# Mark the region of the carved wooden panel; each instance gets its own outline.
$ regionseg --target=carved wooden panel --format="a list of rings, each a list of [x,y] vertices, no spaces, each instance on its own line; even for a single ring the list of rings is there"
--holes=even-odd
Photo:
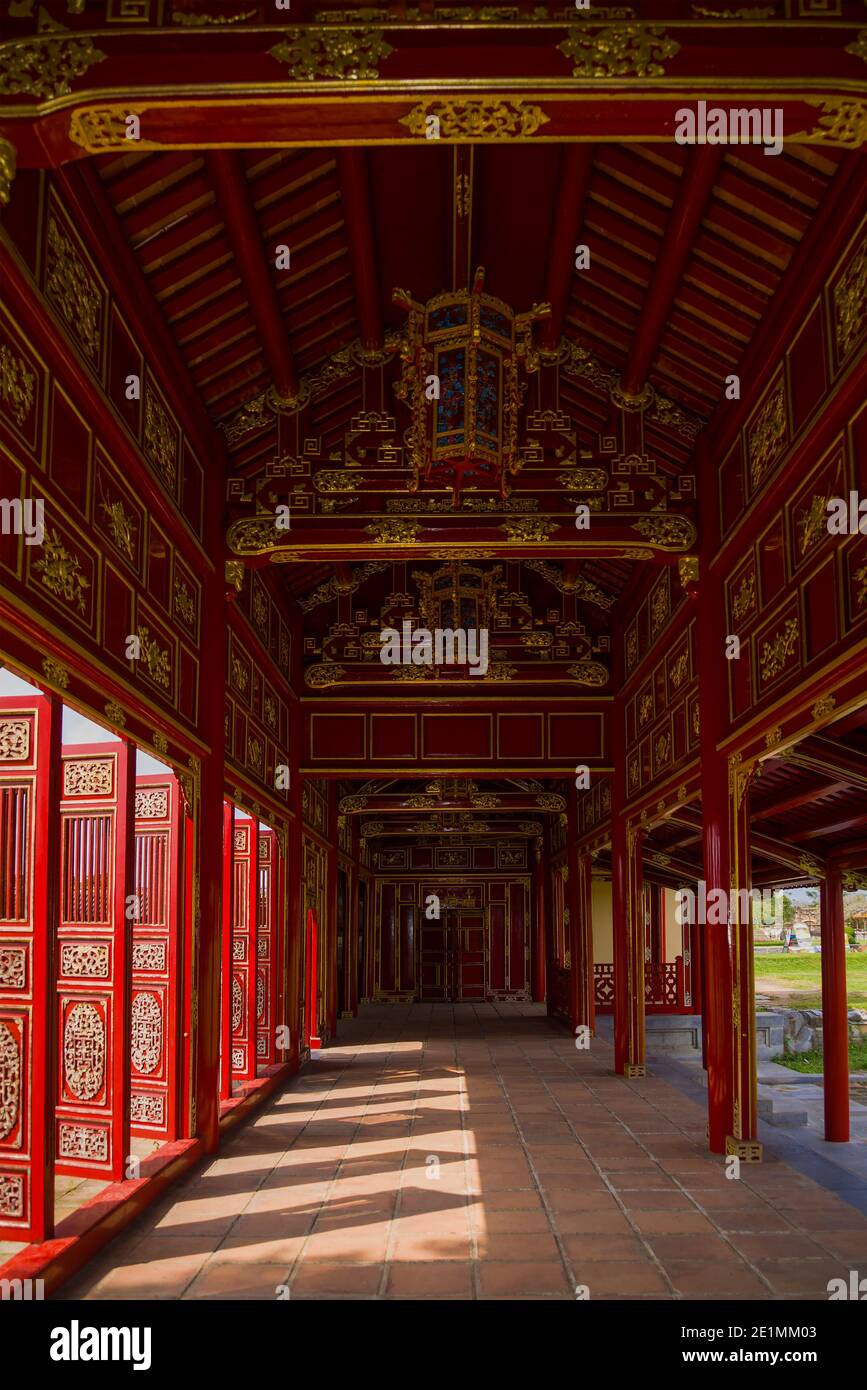
[[[180,1032],[179,1014],[182,956],[180,939],[183,896],[181,877],[182,803],[177,779],[168,773],[137,777],[135,795],[135,865],[134,876],[135,914],[133,923],[130,1046],[131,1087],[130,1112],[132,1134],[169,1140],[178,1137],[178,1099]]]
[[[278,874],[278,845],[274,830],[260,831],[258,845],[258,874],[256,954],[255,966],[256,982],[256,1057],[259,1064],[270,1064],[276,1061],[275,1026],[276,1022],[277,942],[278,907],[277,898]]]
[[[125,742],[64,748],[60,810],[60,892],[58,938],[60,969],[57,980],[57,1063],[56,1148],[58,1173],[123,1178],[129,1149],[128,1097],[129,1093],[126,1006],[134,911],[132,837],[134,802],[134,750]]]
[[[246,1080],[256,1078],[257,993],[257,910],[259,891],[258,845],[259,835],[257,822],[235,818],[233,837],[232,954],[230,984],[232,1074],[235,1079]]]

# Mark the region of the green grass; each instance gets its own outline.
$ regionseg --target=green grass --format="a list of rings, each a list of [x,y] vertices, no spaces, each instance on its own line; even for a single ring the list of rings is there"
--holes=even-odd
[[[792,1008],[821,1008],[821,958],[819,954],[755,956],[756,992],[770,998],[775,1005]],[[867,952],[846,953],[848,997],[850,1007],[867,1007]]]
[[[823,1053],[821,1049],[812,1049],[800,1054],[787,1054],[775,1056],[771,1060],[799,1073],[814,1074],[823,1072]],[[851,1072],[867,1070],[867,1041],[849,1042],[849,1064]]]

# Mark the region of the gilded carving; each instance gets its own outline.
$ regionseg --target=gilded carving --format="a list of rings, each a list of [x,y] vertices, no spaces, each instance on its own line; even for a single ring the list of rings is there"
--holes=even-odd
[[[296,82],[311,82],[320,80],[363,81],[376,80],[379,76],[379,65],[394,50],[383,38],[382,30],[373,28],[328,28],[312,25],[304,28],[288,29],[280,42],[269,50],[271,56],[288,67],[288,76]]]
[[[795,616],[787,620],[783,628],[771,640],[763,642],[760,659],[761,680],[766,683],[774,678],[785,668],[794,652],[800,634],[799,621]]]
[[[787,437],[787,428],[784,390],[782,380],[764,404],[749,434],[748,441],[748,451],[751,487],[754,491],[762,482],[782,455]]]
[[[557,794],[551,793],[543,793],[536,796],[535,800],[540,809],[549,811],[562,812],[566,811],[566,803],[565,798]]]
[[[778,726],[766,733],[765,740],[765,744],[766,748],[770,749],[777,746],[781,742],[783,734],[782,728]]]
[[[109,503],[102,502],[102,510],[106,514],[108,527],[115,545],[120,552],[126,555],[129,560],[134,561],[135,555],[134,532],[134,522],[126,513],[120,501]]]
[[[813,496],[811,503],[801,512],[797,523],[799,534],[799,548],[802,558],[827,532],[827,507],[825,498],[817,494]]]
[[[557,46],[573,64],[572,72],[574,77],[603,79],[660,77],[665,75],[664,60],[675,56],[680,50],[680,45],[668,37],[661,27],[653,25],[625,24],[590,30],[581,26],[571,26],[568,37]]]
[[[152,733],[152,743],[155,750],[162,755],[168,754],[168,739],[161,733],[156,731]]]
[[[71,604],[83,615],[86,611],[85,591],[91,586],[83,573],[77,556],[65,548],[55,530],[44,539],[41,557],[34,562],[34,569],[41,574],[41,583],[53,594]]]
[[[824,718],[834,710],[836,706],[836,700],[834,696],[830,695],[825,695],[815,702],[811,710],[811,716],[813,720],[819,720]]]
[[[237,974],[232,977],[232,1006],[231,1010],[232,1020],[232,1030],[235,1034],[241,1030],[244,1016],[244,1002],[242,986]]]
[[[687,677],[689,660],[688,652],[684,651],[677,658],[672,666],[670,676],[670,682],[673,689],[677,691]]]
[[[227,547],[236,555],[257,555],[266,553],[286,540],[286,532],[277,528],[274,517],[270,515],[261,515],[236,521],[229,528],[227,535]],[[227,571],[227,582],[235,582],[230,580]],[[236,562],[228,561],[227,566]],[[243,583],[243,569],[241,575]]]
[[[195,628],[196,614],[195,601],[190,590],[184,581],[176,577],[174,583],[174,605],[175,611],[187,628],[191,629]]]
[[[72,242],[62,229],[54,216],[50,216],[48,226],[45,289],[46,295],[57,309],[67,326],[79,341],[89,359],[94,363],[98,362],[100,354],[102,308],[100,295]]]
[[[556,525],[543,518],[531,517],[517,517],[504,522],[498,529],[505,533],[510,543],[541,543],[546,542],[549,536],[558,529]]]
[[[98,1095],[103,1085],[105,1066],[105,1030],[104,1021],[98,1009],[91,1003],[77,1002],[70,1009],[65,1021],[63,1039],[64,1077],[66,1085],[70,1091],[78,1100],[89,1101]]]
[[[744,577],[732,602],[732,615],[738,621],[756,611],[757,601],[755,572],[751,569]]]
[[[172,493],[176,491],[177,477],[177,435],[166,412],[151,390],[146,393],[145,404],[144,452]]]
[[[412,135],[427,137],[429,117],[438,119],[440,138],[448,139],[497,140],[533,136],[549,119],[541,107],[522,98],[492,97],[440,99],[414,107],[400,122],[407,127]]]
[[[12,417],[20,427],[30,414],[34,399],[35,375],[27,369],[24,359],[13,354],[7,346],[0,344],[0,397],[6,404]]]
[[[834,288],[835,333],[840,359],[845,358],[862,336],[867,320],[867,241],[865,241],[853,257]]]
[[[605,685],[609,678],[608,672],[605,666],[598,662],[586,660],[571,664],[567,669],[567,673],[580,685],[596,687]]]
[[[654,638],[665,625],[670,612],[667,576],[664,576],[654,589],[650,606],[651,634]]]
[[[304,612],[344,594],[353,594],[367,578],[374,574],[382,572],[389,568],[388,562],[371,562],[354,568],[348,578],[342,578],[336,575],[323,582],[308,594],[298,599],[299,605]]]
[[[309,667],[305,670],[305,682],[310,688],[317,689],[326,688],[338,684],[345,674],[345,669],[334,663],[327,662]]]
[[[26,761],[30,755],[31,733],[31,724],[29,720],[23,719],[1,719],[0,724],[0,761]]]
[[[0,139],[0,207],[8,205],[11,195],[11,188],[15,176],[17,159],[14,145],[8,140]]]
[[[51,21],[39,35],[5,42],[0,50],[0,95],[32,96],[41,100],[51,100],[70,93],[72,81],[106,58],[106,54],[96,48],[90,38],[75,36],[58,22]]]
[[[64,762],[63,793],[64,797],[109,795],[112,791],[113,783],[113,760],[109,759],[88,758],[80,761],[68,760]]]
[[[667,550],[687,550],[694,544],[696,537],[696,528],[690,519],[679,515],[657,515],[650,517],[645,517],[634,523],[634,529],[660,549]]]
[[[367,533],[373,536],[377,544],[384,544],[400,546],[409,546],[416,543],[420,528],[418,524],[407,520],[395,518],[388,518],[374,521],[365,528]]]
[[[349,795],[342,798],[339,805],[339,810],[343,813],[352,813],[363,809],[368,804],[368,797],[360,795]]]
[[[134,942],[132,954],[132,966],[134,971],[164,972],[166,968],[166,943],[161,941]]]
[[[608,611],[614,606],[615,599],[580,574],[567,576],[562,567],[545,560],[531,558],[524,562],[527,568],[540,574],[562,593],[576,594],[580,598]]]
[[[809,143],[824,143],[834,146],[857,149],[867,140],[867,101],[856,97],[819,97],[804,96],[800,99],[806,104],[821,109],[823,114],[818,118],[818,124],[809,132],[800,132],[787,137],[793,141],[805,141]]]
[[[66,667],[51,658],[47,657],[42,660],[42,670],[45,677],[48,682],[62,689],[68,689],[72,677]]]

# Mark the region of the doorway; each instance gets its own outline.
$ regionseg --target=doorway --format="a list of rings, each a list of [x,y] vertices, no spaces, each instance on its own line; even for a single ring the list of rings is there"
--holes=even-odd
[[[423,1002],[459,1002],[471,1000],[484,1000],[486,991],[486,923],[484,910],[459,908],[445,910],[439,919],[423,920],[421,939],[420,995]]]

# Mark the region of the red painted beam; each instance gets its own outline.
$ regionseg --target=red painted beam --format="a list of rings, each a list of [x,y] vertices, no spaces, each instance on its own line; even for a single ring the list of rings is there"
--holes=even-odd
[[[822,1015],[823,1025],[825,1140],[832,1142],[848,1142],[850,1137],[849,1102],[848,1013],[846,971],[846,941],[841,870],[832,867],[820,886]]]
[[[284,321],[278,305],[273,277],[267,259],[240,155],[230,150],[212,150],[207,153],[207,166],[213,183],[217,204],[262,342],[263,349],[277,394],[284,399],[294,397],[298,388],[297,371]]]
[[[377,347],[381,345],[383,336],[379,277],[370,204],[368,159],[365,150],[358,148],[345,148],[337,152],[338,171],[342,197],[342,209],[345,221],[361,342],[366,347]]]
[[[849,784],[843,781],[832,781],[819,786],[811,786],[805,790],[782,801],[771,799],[768,803],[751,809],[751,816],[753,821],[770,818],[777,819],[790,811],[846,789]]]
[[[630,354],[622,376],[622,389],[630,395],[638,394],[643,387],[676,293],[692,250],[694,240],[723,160],[723,146],[697,147],[690,149],[662,243],[661,253],[656,263],[643,311],[633,338]]]
[[[555,215],[549,238],[549,259],[545,299],[551,306],[551,316],[543,328],[541,338],[545,348],[554,349],[559,342],[569,298],[569,289],[575,270],[575,249],[583,223],[583,211],[593,163],[593,145],[588,143],[567,145],[562,153]]]
[[[826,775],[830,772],[844,779],[852,788],[867,788],[867,755],[824,738],[807,737],[792,750],[791,759],[796,764],[816,770]]]

